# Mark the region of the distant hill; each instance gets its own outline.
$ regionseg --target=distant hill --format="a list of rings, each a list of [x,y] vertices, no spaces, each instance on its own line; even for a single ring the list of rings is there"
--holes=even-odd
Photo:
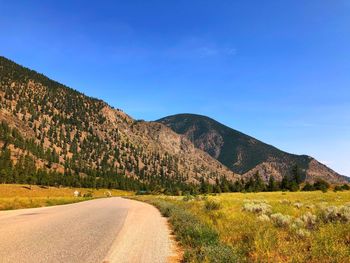
[[[296,155],[285,152],[245,134],[224,125],[208,117],[194,114],[176,114],[178,115],[169,116],[156,121],[167,126],[177,133],[184,135],[198,148],[206,152],[236,173],[242,174],[244,177],[251,176],[257,172],[266,180],[272,175],[278,180],[281,180],[284,176],[288,176],[295,165],[298,165],[302,172],[304,180],[312,182],[318,179],[323,179],[333,183],[343,182],[346,178],[340,175],[311,157],[306,155]]]

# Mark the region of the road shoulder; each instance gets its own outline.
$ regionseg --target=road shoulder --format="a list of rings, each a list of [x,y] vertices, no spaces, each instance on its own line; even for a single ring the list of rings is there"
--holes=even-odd
[[[124,224],[105,259],[104,262],[112,263],[116,262],[121,263],[135,263],[152,262],[156,263],[173,262],[179,262],[179,250],[173,237],[166,218],[162,217],[159,211],[154,207],[146,203],[128,199],[123,199],[122,205],[128,206],[128,214],[125,220]],[[133,254],[129,252],[133,250]]]

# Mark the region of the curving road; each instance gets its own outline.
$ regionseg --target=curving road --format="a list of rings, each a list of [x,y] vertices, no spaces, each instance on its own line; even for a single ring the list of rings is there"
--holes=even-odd
[[[53,263],[57,262],[72,263],[78,262],[91,263],[105,262],[132,263],[151,263],[176,261],[175,247],[170,235],[166,220],[162,217],[157,209],[145,203],[115,197],[115,198],[100,199],[73,204],[50,207],[7,211],[0,212],[0,262],[34,263],[47,262]]]

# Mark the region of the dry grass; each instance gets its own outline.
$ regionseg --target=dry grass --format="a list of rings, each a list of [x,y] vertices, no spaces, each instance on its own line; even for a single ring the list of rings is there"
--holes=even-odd
[[[158,199],[171,203],[191,213],[202,223],[211,227],[219,234],[221,242],[231,247],[235,251],[234,258],[240,262],[350,262],[350,219],[348,222],[350,207],[350,191],[333,193],[308,192],[283,193],[279,192],[269,193],[251,193],[247,194],[241,193],[224,194],[205,198],[195,198],[191,199],[178,197],[146,197],[151,200]],[[330,208],[330,212],[336,211],[338,220],[324,220],[324,213],[329,214],[329,209],[332,205],[339,209]],[[207,210],[205,204],[209,201],[220,203],[219,209],[214,210]],[[332,219],[335,214],[330,214]]]
[[[60,188],[56,187],[48,187],[32,186],[31,189],[28,185],[8,184],[0,184],[0,210],[4,210],[24,208],[40,207],[45,206],[64,204],[73,203],[91,199],[91,197],[74,197],[73,193],[76,189],[83,195],[88,193],[92,191],[93,195],[92,199],[93,198],[105,197],[108,191],[114,196],[130,196],[134,193],[120,190],[104,189],[95,190],[97,189],[75,188],[68,188],[64,187]]]

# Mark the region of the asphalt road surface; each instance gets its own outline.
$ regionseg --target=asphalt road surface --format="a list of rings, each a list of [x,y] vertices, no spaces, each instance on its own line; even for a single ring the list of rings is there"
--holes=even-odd
[[[171,238],[167,223],[156,208],[144,203],[115,197],[116,198],[99,199],[73,204],[50,207],[7,211],[0,212],[0,262],[23,263],[57,262],[72,263],[79,262],[86,263],[111,262],[124,263],[141,263],[176,262],[175,245]]]

